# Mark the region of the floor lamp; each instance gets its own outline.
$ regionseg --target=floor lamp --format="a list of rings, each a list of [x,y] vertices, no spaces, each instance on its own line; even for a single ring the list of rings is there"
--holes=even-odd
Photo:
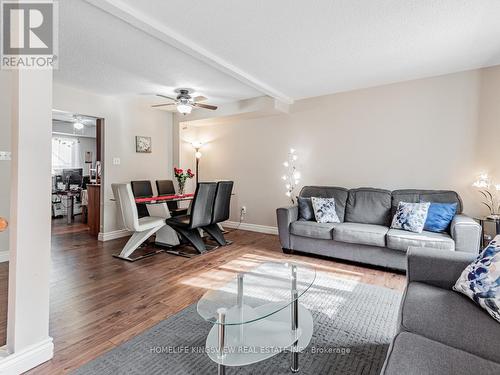
[[[195,150],[196,168],[195,167],[196,186],[198,185],[199,177],[199,163],[201,156],[202,158],[202,153],[199,151],[203,145],[203,143],[199,142],[193,142],[192,145]]]

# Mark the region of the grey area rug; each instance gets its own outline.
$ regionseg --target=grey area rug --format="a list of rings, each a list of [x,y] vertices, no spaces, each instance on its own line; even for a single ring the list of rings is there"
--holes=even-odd
[[[332,277],[318,271],[315,284],[311,288],[300,300],[311,312],[314,320],[314,333],[310,344],[300,356],[300,374],[315,374],[378,375],[383,364],[391,339],[395,335],[397,316],[401,293],[390,289]],[[211,361],[203,351],[206,337],[212,326],[198,315],[194,304],[139,335],[88,363],[73,373],[78,375],[135,374],[147,375],[152,374],[217,374],[217,365]],[[242,367],[227,367],[226,375],[237,374],[290,374],[290,353],[282,352],[271,358],[262,362]]]

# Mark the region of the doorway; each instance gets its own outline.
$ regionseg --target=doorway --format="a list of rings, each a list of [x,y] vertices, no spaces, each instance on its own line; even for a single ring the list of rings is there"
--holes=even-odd
[[[52,193],[51,197],[52,235],[72,233],[85,233],[97,239],[101,225],[101,182],[103,177],[102,138],[104,119],[92,116],[57,110],[52,111]]]

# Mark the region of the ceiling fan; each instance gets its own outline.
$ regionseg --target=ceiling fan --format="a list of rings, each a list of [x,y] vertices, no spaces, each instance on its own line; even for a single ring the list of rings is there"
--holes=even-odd
[[[169,103],[154,105],[152,107],[176,106],[177,111],[185,115],[191,113],[192,109],[196,107],[201,108],[212,110],[215,110],[219,107],[212,105],[199,103],[202,101],[206,100],[206,98],[202,96],[195,97],[193,98],[190,94],[194,91],[190,89],[181,88],[174,91],[178,94],[176,98],[169,97],[161,94],[156,94],[156,96],[171,100],[174,102]]]

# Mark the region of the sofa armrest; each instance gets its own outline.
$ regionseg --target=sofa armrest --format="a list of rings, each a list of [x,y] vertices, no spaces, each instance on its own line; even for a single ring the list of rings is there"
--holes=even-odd
[[[294,206],[286,207],[282,207],[277,209],[277,217],[279,237],[281,243],[282,249],[290,249],[290,224],[293,222],[298,220],[298,206]]]
[[[450,227],[450,232],[451,236],[455,242],[455,250],[458,251],[473,253],[477,255],[479,251],[482,233],[481,226],[473,219],[464,215],[455,215]]]
[[[455,283],[460,276],[462,272],[476,257],[473,253],[457,252],[427,248],[409,247],[407,254],[407,282],[420,282],[440,287],[446,289],[450,289]]]

